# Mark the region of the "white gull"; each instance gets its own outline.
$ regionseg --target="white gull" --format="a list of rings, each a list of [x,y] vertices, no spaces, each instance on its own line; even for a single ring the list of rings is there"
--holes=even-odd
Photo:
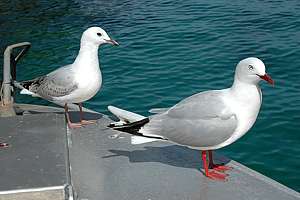
[[[253,125],[258,115],[262,101],[262,94],[259,85],[259,81],[263,79],[273,85],[274,83],[270,76],[265,71],[265,65],[260,59],[252,57],[243,60],[239,62],[236,68],[233,85],[229,88],[220,90],[212,90],[203,92],[190,96],[172,107],[167,109],[157,109],[151,110],[158,113],[147,118],[140,116],[133,115],[132,119],[129,112],[112,106],[107,108],[121,120],[118,123],[109,125],[114,129],[138,135],[132,137],[132,143],[141,143],[156,140],[168,140],[183,145],[202,150],[202,158],[206,176],[211,178],[225,180],[226,174],[217,173],[215,170],[224,171],[230,168],[222,165],[217,165],[213,163],[212,154],[212,150],[218,149],[228,145],[234,142],[244,135]],[[209,165],[207,165],[206,156],[207,150],[209,154]],[[209,172],[208,167],[215,169]]]
[[[99,66],[98,49],[100,45],[108,43],[114,45],[119,45],[116,41],[112,40],[104,30],[99,27],[91,27],[86,30],[82,34],[79,52],[73,64],[67,65],[60,68],[44,76],[27,81],[23,81],[21,84],[24,88],[21,92],[21,94],[27,94],[40,97],[53,102],[59,102],[65,104],[65,112],[69,128],[75,128],[83,126],[81,125],[92,123],[92,121],[83,120],[82,106],[82,102],[86,101],[93,97],[99,90],[102,84],[102,78]],[[69,116],[67,103],[78,103],[80,110],[80,123],[72,123]]]

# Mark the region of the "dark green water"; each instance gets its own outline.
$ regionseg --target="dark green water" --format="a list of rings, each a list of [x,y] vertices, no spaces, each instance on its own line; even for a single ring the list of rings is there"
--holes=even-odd
[[[154,107],[169,107],[183,98],[204,90],[225,88],[231,86],[235,66],[239,60],[251,56],[259,57],[266,63],[268,73],[275,79],[275,88],[262,82],[263,96],[263,105],[257,121],[249,133],[234,144],[220,150],[224,154],[300,192],[300,132],[300,0],[233,1],[220,0],[206,1],[196,0],[174,1],[163,0],[83,1],[76,0],[62,2],[34,0],[23,2],[0,0],[0,42],[1,54],[7,45],[18,42],[27,41],[33,43],[30,52],[18,66],[18,80],[30,79],[48,72],[73,61],[79,48],[79,40],[83,31],[90,26],[101,26],[122,45],[118,47],[105,46],[101,48],[100,55],[104,84],[101,91],[94,98],[87,102],[86,106],[100,112],[107,114],[106,105],[113,104],[148,116],[147,110]],[[49,104],[45,101],[25,96],[17,101],[30,103]],[[4,62],[1,55],[0,62]]]

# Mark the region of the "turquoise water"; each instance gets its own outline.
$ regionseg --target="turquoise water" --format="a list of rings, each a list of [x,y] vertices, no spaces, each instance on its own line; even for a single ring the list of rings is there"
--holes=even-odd
[[[113,104],[146,115],[149,109],[155,107],[169,107],[184,98],[198,92],[210,89],[219,89],[231,86],[235,66],[239,60],[251,56],[259,57],[266,63],[268,73],[275,79],[275,88],[262,82],[263,96],[263,105],[257,121],[249,133],[237,142],[218,151],[300,192],[300,150],[299,146],[300,114],[300,4],[299,0],[253,1],[244,0],[231,2],[224,0],[203,1],[195,0],[176,1],[160,0],[91,1],[87,2],[75,0],[63,3],[43,1],[27,1],[19,4],[14,1],[2,0],[0,4],[0,42],[1,54],[7,45],[18,42],[27,41],[32,43],[31,50],[18,66],[18,80],[30,79],[48,72],[73,61],[78,51],[81,34],[87,27],[96,25],[104,28],[115,39],[121,43],[120,47],[105,46],[100,48],[100,56],[104,82],[102,89],[95,97],[87,102],[86,106],[100,112],[107,114],[106,105]],[[18,102],[48,104],[48,102],[26,96],[18,97]],[[1,55],[0,62],[4,62]]]

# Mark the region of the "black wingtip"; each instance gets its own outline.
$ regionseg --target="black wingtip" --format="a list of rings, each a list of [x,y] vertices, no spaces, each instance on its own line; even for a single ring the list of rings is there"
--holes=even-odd
[[[111,123],[106,127],[110,128],[114,128],[116,125],[112,123]]]
[[[112,129],[116,130],[120,131],[125,132],[136,135],[140,135],[142,134],[138,133],[139,129],[149,122],[150,121],[149,118],[144,118],[146,119],[143,119],[139,121],[134,122],[122,125],[116,125],[112,123],[107,126],[110,128],[114,128]]]

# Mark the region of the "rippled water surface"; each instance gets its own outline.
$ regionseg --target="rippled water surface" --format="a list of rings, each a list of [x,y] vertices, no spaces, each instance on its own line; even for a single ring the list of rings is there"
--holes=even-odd
[[[163,0],[83,1],[75,0],[62,2],[35,0],[23,2],[0,0],[0,42],[1,54],[7,45],[18,42],[27,41],[32,43],[31,50],[18,66],[18,80],[30,79],[48,72],[73,61],[78,51],[81,34],[87,27],[96,25],[104,28],[112,37],[120,42],[121,46],[117,47],[105,46],[100,49],[101,68],[104,78],[102,90],[92,99],[86,103],[87,107],[107,114],[106,105],[113,104],[146,115],[150,108],[171,106],[183,98],[203,90],[224,88],[231,86],[235,66],[239,60],[251,56],[259,57],[265,62],[268,72],[276,82],[274,88],[262,82],[263,96],[263,105],[256,124],[247,135],[235,143],[219,151],[224,154],[300,192],[300,150],[299,146],[300,134],[300,0],[252,1],[228,1],[224,0],[202,1],[196,0],[174,1]],[[23,96],[21,101],[19,96],[18,102],[49,104],[45,101]],[[0,62],[4,62],[1,55]]]

